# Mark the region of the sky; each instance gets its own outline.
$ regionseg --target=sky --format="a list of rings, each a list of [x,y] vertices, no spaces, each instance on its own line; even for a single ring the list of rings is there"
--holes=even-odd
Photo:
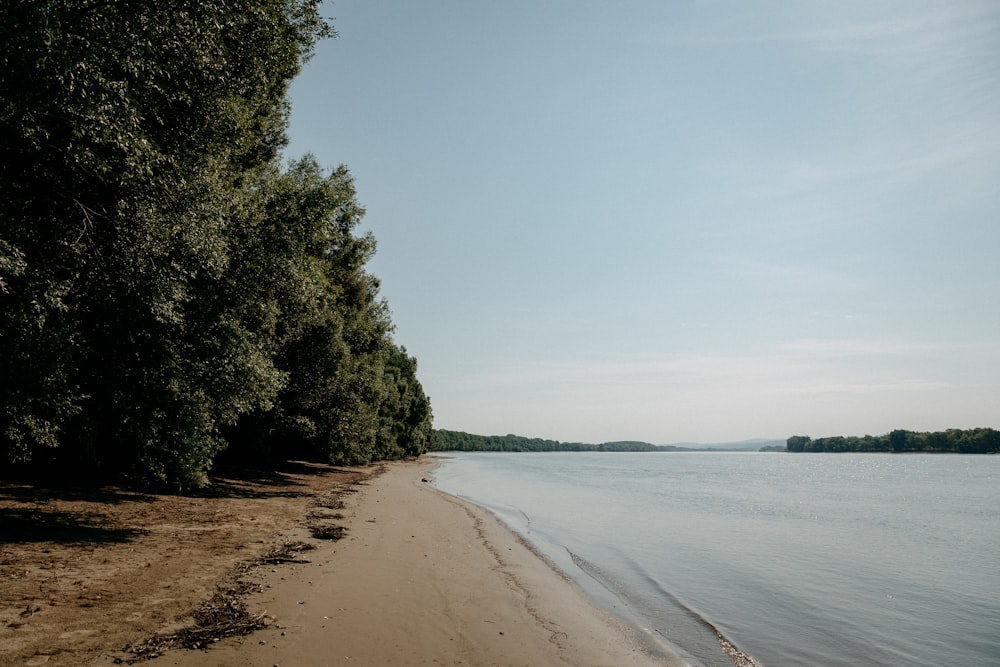
[[[396,341],[418,360],[418,377],[432,401],[436,428],[573,441],[724,442],[749,438],[881,434],[899,428],[923,431],[1000,425],[1000,4],[992,0],[800,0],[504,0],[340,0],[322,5],[339,36],[323,42],[292,86],[288,159],[311,153],[326,167],[349,166],[379,251],[369,264],[392,311]]]

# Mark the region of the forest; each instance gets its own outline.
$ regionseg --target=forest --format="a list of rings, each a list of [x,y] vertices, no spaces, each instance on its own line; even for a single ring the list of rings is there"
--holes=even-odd
[[[759,451],[815,452],[889,452],[1000,453],[1000,432],[991,428],[977,428],[968,430],[950,429],[946,431],[929,433],[899,430],[881,436],[845,437],[839,436],[813,439],[807,436],[791,436],[783,449],[780,445],[759,447]],[[492,452],[653,452],[686,451],[705,452],[728,451],[750,451],[745,447],[733,447],[741,443],[711,447],[688,447],[672,445],[658,445],[636,441],[615,441],[598,444],[559,441],[513,435],[479,435],[458,431],[439,429],[434,431],[434,441],[427,449],[439,451]]]
[[[520,436],[510,434],[503,436],[488,436],[471,434],[466,432],[437,429],[435,442],[432,448],[438,451],[476,451],[509,452],[603,451],[612,452],[638,452],[675,450],[679,448],[668,446],[657,446],[649,443],[632,441],[620,441],[597,444],[590,444],[574,442],[565,442]]]
[[[376,250],[373,236],[356,232],[364,213],[347,167],[323,168],[309,155],[288,162],[283,155],[289,114],[288,87],[319,42],[336,36],[313,0],[287,0],[120,3],[86,0],[3,2],[0,21],[5,63],[0,72],[0,455],[4,472],[126,474],[186,488],[201,486],[217,462],[260,464],[299,456],[348,465],[419,454],[433,444],[431,404],[416,376],[416,360],[394,340],[390,312],[366,264]]]
[[[903,430],[895,430],[887,434],[878,436],[838,436],[813,439],[807,436],[793,436],[787,439],[787,452],[889,452],[902,453],[907,452],[984,454],[1000,452],[1000,431],[990,428],[962,429],[950,429],[938,432],[918,432]]]

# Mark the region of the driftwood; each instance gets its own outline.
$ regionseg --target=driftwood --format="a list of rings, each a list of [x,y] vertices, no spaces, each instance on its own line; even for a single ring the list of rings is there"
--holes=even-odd
[[[310,528],[312,536],[317,539],[336,540],[341,539],[346,531],[346,527],[339,525],[315,525]]]
[[[297,557],[293,554],[295,554],[314,549],[314,545],[304,542],[289,542],[273,549],[266,554],[245,564],[246,571],[260,565],[269,565],[291,563],[302,564],[309,563],[309,560]]]
[[[262,556],[239,564],[231,572],[217,587],[212,597],[192,612],[194,624],[172,633],[153,635],[142,642],[126,648],[123,654],[114,658],[116,664],[132,664],[157,657],[172,648],[203,649],[225,637],[246,635],[268,626],[273,620],[265,614],[252,615],[247,609],[243,599],[248,593],[261,591],[258,585],[248,581],[244,578],[259,566],[286,563],[309,563],[295,555],[313,549],[314,545],[304,542],[289,542],[274,548]]]
[[[239,563],[219,585],[212,597],[191,613],[194,624],[173,633],[154,635],[140,643],[125,648],[123,653],[113,659],[116,664],[132,664],[157,657],[172,648],[203,649],[225,637],[245,635],[268,626],[274,620],[265,614],[253,615],[246,608],[243,599],[249,592],[260,591],[259,585],[247,581],[246,577],[259,566],[290,563],[303,564],[311,562],[299,556],[302,552],[314,549],[314,545],[304,542],[289,542],[276,547],[260,557]],[[315,539],[341,539],[347,530],[344,526],[323,524],[321,519],[344,519],[340,513],[330,515],[321,510],[338,510],[346,508],[342,497],[350,493],[356,493],[359,489],[343,486],[317,496],[313,511],[307,517],[309,529]],[[383,464],[375,467],[366,479],[370,479],[384,473],[387,467]],[[366,485],[364,481],[355,481],[354,486]]]

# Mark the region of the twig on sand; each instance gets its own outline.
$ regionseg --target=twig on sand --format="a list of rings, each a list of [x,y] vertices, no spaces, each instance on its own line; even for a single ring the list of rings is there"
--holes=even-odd
[[[218,584],[212,597],[191,613],[193,624],[172,633],[156,634],[139,643],[127,647],[113,659],[116,664],[132,664],[157,657],[172,648],[203,649],[225,637],[246,635],[270,625],[274,620],[265,614],[252,615],[247,609],[243,599],[251,590],[260,590],[259,585],[247,581],[248,575],[261,566],[290,563],[303,564],[311,562],[299,556],[302,552],[314,549],[315,545],[302,541],[283,543],[259,557],[240,563]],[[328,515],[324,512],[320,515],[319,509],[338,510],[344,508],[343,496],[359,491],[356,487],[386,471],[385,464],[378,464],[364,477],[321,494],[316,498],[311,515],[307,515],[307,524],[315,539],[340,539],[347,529],[342,525],[323,525],[320,519],[333,520],[344,518],[341,514]]]
[[[114,657],[115,664],[132,664],[157,657],[172,648],[203,649],[225,637],[246,635],[268,626],[274,620],[265,614],[252,615],[247,609],[243,599],[248,593],[259,589],[258,585],[248,581],[244,578],[259,566],[284,563],[309,563],[306,559],[297,558],[293,555],[313,549],[314,545],[304,542],[289,542],[276,547],[260,557],[238,564],[223,581],[219,583],[213,596],[191,614],[194,624],[172,633],[154,635],[139,643],[127,647],[122,655]]]

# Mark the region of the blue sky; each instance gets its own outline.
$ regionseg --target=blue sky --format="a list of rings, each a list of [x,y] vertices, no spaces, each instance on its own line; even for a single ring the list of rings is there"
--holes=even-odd
[[[990,0],[856,2],[737,0],[592,2],[588,0],[341,0],[323,5],[340,37],[323,43],[293,86],[289,158],[312,152],[326,167],[349,166],[379,250],[371,264],[393,313],[397,341],[418,359],[420,379],[431,398],[437,428],[593,442],[623,439],[712,442],[758,437],[880,434],[895,428],[922,430],[1000,425],[1000,3]]]

